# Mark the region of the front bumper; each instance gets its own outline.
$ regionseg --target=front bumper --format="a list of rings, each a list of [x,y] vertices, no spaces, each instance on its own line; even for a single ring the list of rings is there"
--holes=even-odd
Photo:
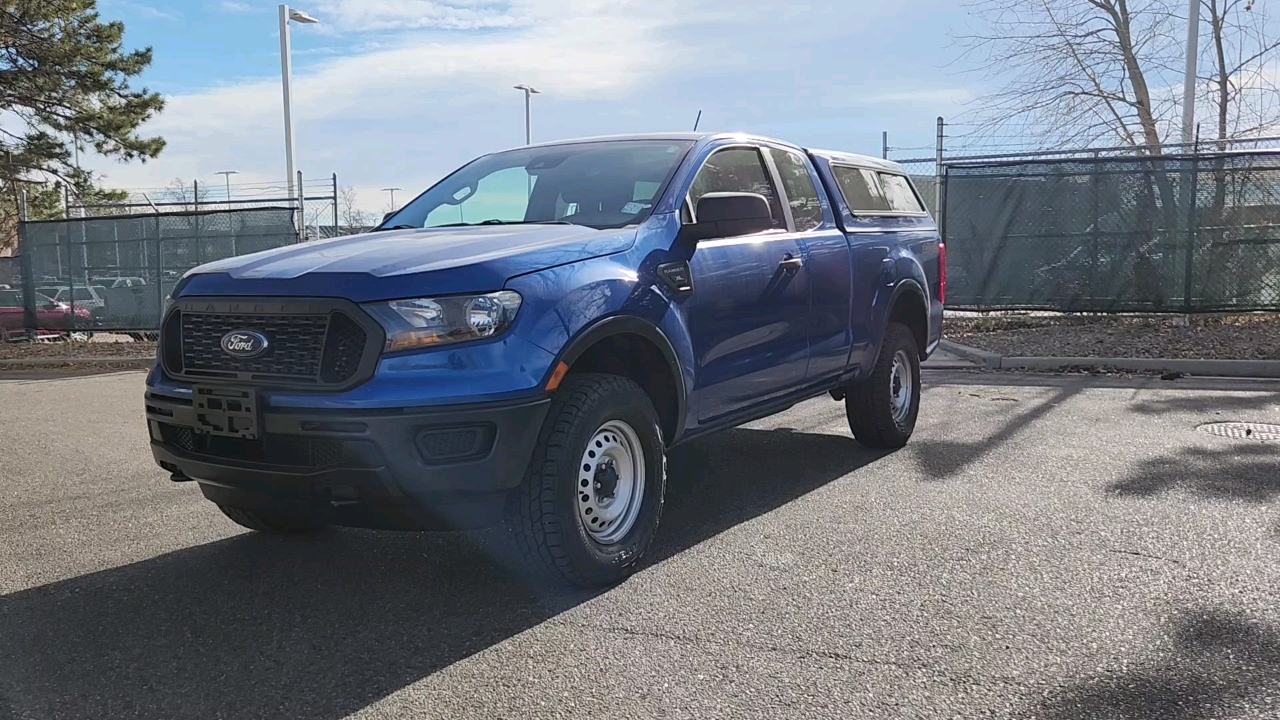
[[[332,524],[391,529],[448,529],[486,525],[498,520],[506,491],[521,483],[550,402],[547,398],[514,402],[368,411],[309,410],[263,407],[257,441],[199,434],[191,399],[147,392],[146,411],[154,458],[178,480],[195,479],[206,497],[215,502],[249,510],[269,510],[322,519]]]

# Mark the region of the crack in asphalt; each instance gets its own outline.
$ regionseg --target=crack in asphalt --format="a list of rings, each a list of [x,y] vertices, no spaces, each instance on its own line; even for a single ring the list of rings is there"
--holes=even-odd
[[[924,663],[873,659],[836,650],[791,647],[766,643],[754,643],[737,640],[711,639],[690,636],[682,634],[579,622],[557,619],[554,623],[565,627],[599,632],[672,641],[698,647],[713,646],[725,648],[730,647],[754,651],[793,656],[797,658],[817,658],[928,673],[947,680],[977,685],[987,682],[995,682],[1022,687],[1042,685],[1032,680],[996,674],[984,674],[978,675],[940,668]]]

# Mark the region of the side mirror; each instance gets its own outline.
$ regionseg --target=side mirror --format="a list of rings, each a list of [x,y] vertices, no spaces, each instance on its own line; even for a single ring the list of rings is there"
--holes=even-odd
[[[717,238],[733,237],[761,232],[771,229],[773,225],[773,217],[767,199],[758,193],[718,192],[705,194],[697,202],[695,216],[697,222],[683,226],[681,234],[696,241]]]

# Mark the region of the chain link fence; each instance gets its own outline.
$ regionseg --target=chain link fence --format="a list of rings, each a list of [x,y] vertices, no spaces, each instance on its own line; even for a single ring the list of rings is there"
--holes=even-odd
[[[51,330],[156,331],[165,299],[184,272],[203,263],[298,243],[299,237],[293,208],[276,207],[70,219],[19,223],[20,284],[0,291],[0,312],[6,339],[18,333]]]
[[[1195,155],[1144,155],[948,161],[944,166],[944,232],[948,254],[948,307],[969,310],[1049,310],[1063,312],[1193,312],[1280,310],[1280,151],[1257,150]]]

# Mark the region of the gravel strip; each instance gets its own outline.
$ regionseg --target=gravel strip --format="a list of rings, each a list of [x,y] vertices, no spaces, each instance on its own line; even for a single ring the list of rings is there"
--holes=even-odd
[[[156,343],[148,341],[140,342],[130,340],[125,335],[121,341],[101,341],[99,335],[90,340],[69,342],[63,341],[28,343],[24,342],[0,343],[0,360],[7,359],[65,358],[70,361],[87,358],[103,358],[136,357],[142,359],[155,359]]]
[[[1085,357],[1280,360],[1280,315],[1274,314],[1191,316],[1189,323],[1180,316],[1146,317],[1026,317],[948,318],[945,325],[945,336],[954,342],[1008,357]]]

